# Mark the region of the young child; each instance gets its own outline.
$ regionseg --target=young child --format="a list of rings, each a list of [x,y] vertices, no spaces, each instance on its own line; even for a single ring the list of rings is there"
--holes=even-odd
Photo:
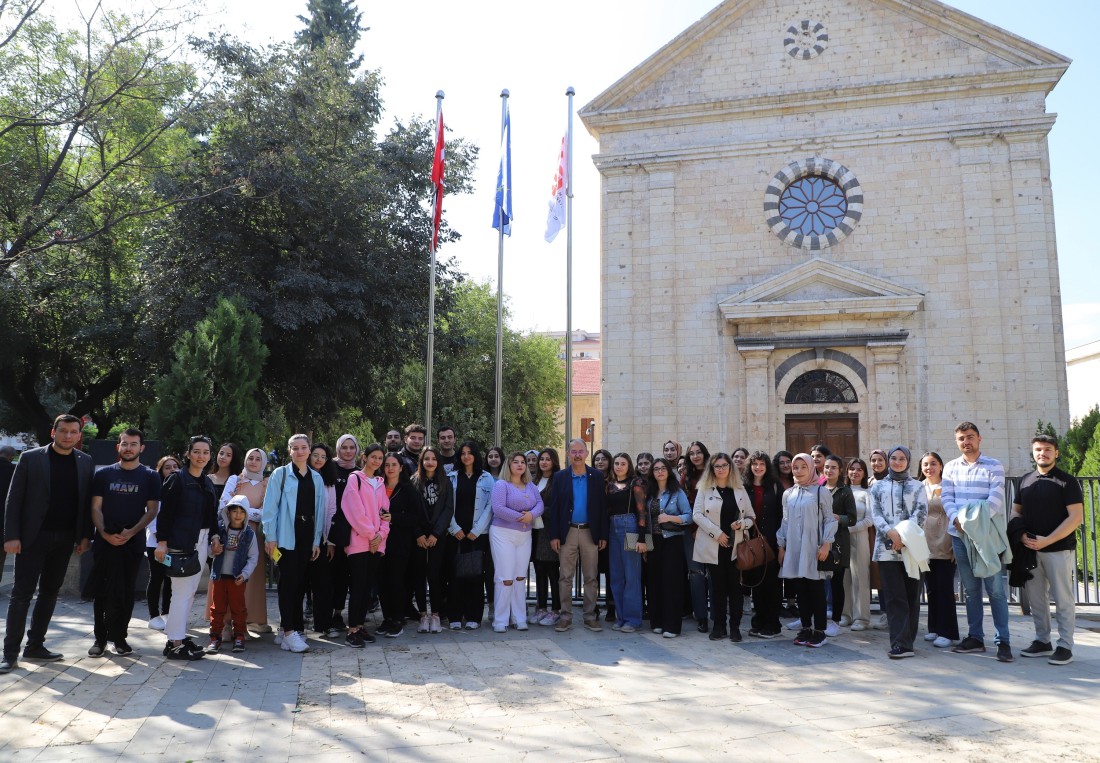
[[[257,566],[258,550],[255,533],[247,522],[249,503],[244,495],[231,497],[221,512],[219,532],[225,540],[222,552],[213,557],[211,565],[211,580],[209,592],[210,641],[205,651],[212,654],[220,650],[222,643],[222,635],[227,609],[232,620],[233,638],[232,652],[243,652],[246,633],[247,612],[245,601],[245,584]]]

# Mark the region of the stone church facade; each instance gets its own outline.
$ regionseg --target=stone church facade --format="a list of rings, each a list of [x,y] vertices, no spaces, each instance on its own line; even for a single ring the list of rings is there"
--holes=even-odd
[[[605,441],[632,452],[657,448],[665,439],[700,439],[712,449],[803,447],[823,439],[845,456],[899,443],[954,458],[953,429],[959,420],[974,420],[983,431],[983,449],[1017,473],[1028,466],[1028,444],[1038,419],[1067,427],[1068,403],[1047,138],[1055,120],[1044,100],[1070,64],[1069,59],[933,0],[726,0],[582,109],[579,117],[600,142],[595,162],[601,174],[603,369],[602,395]]]

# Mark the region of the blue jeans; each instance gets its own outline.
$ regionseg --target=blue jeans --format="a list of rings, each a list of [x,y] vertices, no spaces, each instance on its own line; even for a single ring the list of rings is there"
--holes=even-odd
[[[964,541],[952,535],[951,539],[960,577],[966,596],[966,608],[969,636],[984,641],[982,587],[983,582],[988,596],[998,644],[1010,644],[1010,637],[1008,622],[1008,605],[1005,578],[1002,572],[986,578],[976,578],[972,570]]]
[[[618,624],[628,624],[635,628],[640,628],[642,620],[641,565],[641,555],[634,551],[625,550],[625,535],[629,532],[637,532],[637,519],[632,513],[610,516],[610,535],[608,542],[610,581],[611,592],[616,608]]]
[[[708,619],[708,593],[706,569],[704,564],[693,560],[694,538],[689,530],[685,530],[682,535],[688,573],[688,582],[693,614],[697,622],[701,624],[706,623]]]

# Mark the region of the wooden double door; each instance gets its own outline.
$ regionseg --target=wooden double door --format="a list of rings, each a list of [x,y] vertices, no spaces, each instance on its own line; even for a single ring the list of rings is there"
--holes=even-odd
[[[823,444],[846,461],[859,456],[858,416],[846,414],[818,415],[788,415],[786,419],[786,449],[793,453],[808,453],[817,444]]]

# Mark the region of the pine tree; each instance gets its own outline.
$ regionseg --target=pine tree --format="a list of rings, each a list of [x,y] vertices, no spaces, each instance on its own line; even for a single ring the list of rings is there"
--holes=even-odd
[[[348,69],[353,70],[361,64],[364,57],[360,56],[352,60],[351,55],[360,38],[360,33],[365,29],[360,25],[362,14],[352,0],[308,0],[307,9],[310,15],[296,17],[307,27],[295,33],[297,43],[312,51],[320,48],[334,39],[338,40],[346,49],[348,57]]]
[[[220,442],[233,441],[249,448],[259,444],[263,433],[260,405],[256,395],[268,350],[260,340],[262,326],[259,317],[243,308],[238,301],[219,298],[217,303],[195,327],[181,336],[173,349],[174,358],[169,373],[156,383],[156,400],[150,412],[150,422],[154,431],[179,453],[190,435],[201,434],[212,436],[216,447]]]

